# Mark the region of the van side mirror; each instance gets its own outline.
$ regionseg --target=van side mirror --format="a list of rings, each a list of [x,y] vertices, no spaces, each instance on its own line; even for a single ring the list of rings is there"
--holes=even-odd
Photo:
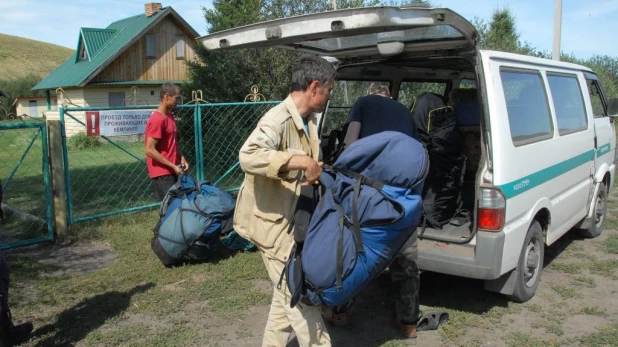
[[[608,103],[608,115],[611,117],[618,117],[618,98],[612,98],[614,99],[610,99]]]

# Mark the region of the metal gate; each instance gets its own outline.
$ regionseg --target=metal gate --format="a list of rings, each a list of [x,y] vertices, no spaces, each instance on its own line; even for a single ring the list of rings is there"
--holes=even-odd
[[[6,249],[54,240],[54,230],[51,186],[47,136],[47,128],[44,122],[18,119],[0,122],[0,177],[2,188],[2,208],[3,218],[0,222],[0,248]]]

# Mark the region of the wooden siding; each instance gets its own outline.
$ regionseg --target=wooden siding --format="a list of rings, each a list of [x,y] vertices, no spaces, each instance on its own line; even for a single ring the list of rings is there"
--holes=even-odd
[[[188,75],[185,60],[196,60],[196,54],[192,45],[196,40],[172,19],[172,17],[167,17],[162,20],[123,53],[100,73],[92,82],[128,81],[137,80],[143,81],[154,80],[188,80]],[[146,58],[146,34],[155,34],[155,58]],[[176,36],[184,36],[185,59],[176,59]]]
[[[124,87],[88,87],[84,88],[84,100],[87,106],[96,107],[102,107],[109,106],[109,92],[123,92],[125,95],[125,105],[129,106],[136,105],[145,105],[151,108],[155,109],[158,105],[160,97],[159,98],[160,86],[158,85],[156,86],[138,86],[137,104],[133,101],[135,100],[130,86]]]

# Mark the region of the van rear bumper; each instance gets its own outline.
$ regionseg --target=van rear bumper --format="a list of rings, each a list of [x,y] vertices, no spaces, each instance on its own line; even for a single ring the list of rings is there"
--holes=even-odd
[[[469,244],[460,245],[454,244],[449,244],[444,247],[439,247],[437,242],[428,240],[420,240],[418,248],[418,265],[421,270],[446,274],[469,278],[492,280],[501,277],[503,250],[505,237],[504,232],[486,232],[478,231],[476,238],[476,247]]]

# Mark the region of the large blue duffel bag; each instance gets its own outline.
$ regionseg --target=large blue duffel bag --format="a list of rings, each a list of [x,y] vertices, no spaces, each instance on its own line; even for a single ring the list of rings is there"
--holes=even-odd
[[[422,215],[422,201],[421,194],[429,166],[427,153],[419,142],[402,133],[389,131],[369,136],[354,142],[342,152],[330,170],[334,174],[330,178],[323,174],[322,181],[327,188],[310,216],[308,227],[304,233],[302,224],[304,208],[311,209],[312,191],[301,197],[295,219],[295,245],[284,272],[292,297],[292,306],[301,301],[310,305],[339,306],[349,301],[389,265],[416,228]]]
[[[221,229],[222,221],[231,218],[235,205],[235,198],[229,193],[221,190],[205,181],[197,181],[186,175],[180,175],[176,184],[170,188],[160,206],[160,219],[154,230],[154,235],[151,241],[151,248],[165,266],[171,266],[190,261],[197,261],[205,259],[208,255],[209,245],[218,241],[219,233]]]

